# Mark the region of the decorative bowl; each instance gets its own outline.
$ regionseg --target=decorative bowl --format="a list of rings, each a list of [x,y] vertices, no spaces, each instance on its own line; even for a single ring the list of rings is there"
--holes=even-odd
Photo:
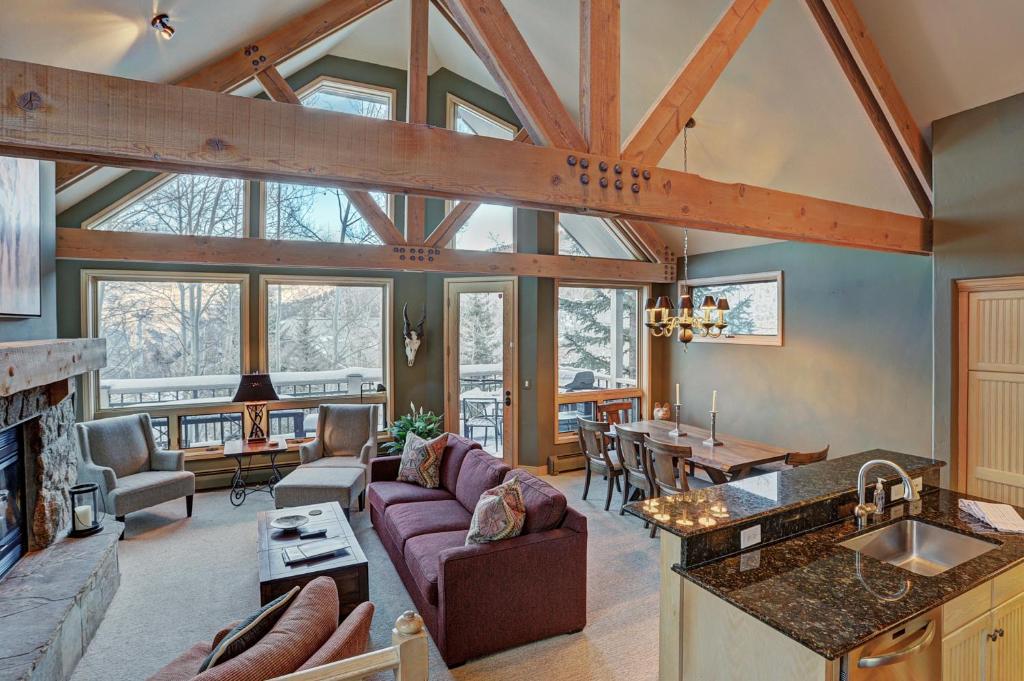
[[[283,516],[276,518],[271,521],[271,527],[285,531],[292,531],[296,530],[309,522],[309,517],[305,515],[296,514]]]

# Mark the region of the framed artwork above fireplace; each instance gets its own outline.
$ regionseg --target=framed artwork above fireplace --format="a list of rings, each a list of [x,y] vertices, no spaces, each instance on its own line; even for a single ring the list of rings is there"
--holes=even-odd
[[[40,240],[41,214],[40,201],[39,160],[0,157],[0,318],[7,317],[41,317]]]

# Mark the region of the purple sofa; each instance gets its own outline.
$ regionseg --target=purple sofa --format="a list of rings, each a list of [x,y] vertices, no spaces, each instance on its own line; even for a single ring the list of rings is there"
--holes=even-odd
[[[587,530],[585,517],[567,506],[564,494],[526,471],[514,471],[472,441],[452,434],[441,463],[441,488],[429,489],[396,480],[401,456],[373,458],[367,496],[372,522],[446,663],[451,667],[473,658],[560,634],[582,631],[586,623]],[[510,475],[519,476],[528,513],[522,536],[491,543],[465,546],[465,540],[475,505],[482,492],[503,482]]]

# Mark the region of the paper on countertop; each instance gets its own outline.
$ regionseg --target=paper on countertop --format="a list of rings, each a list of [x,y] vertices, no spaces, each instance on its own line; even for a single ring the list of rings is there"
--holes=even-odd
[[[1024,521],[1012,506],[1005,504],[998,504],[966,499],[959,499],[959,508],[963,511],[1001,532],[1024,533]]]

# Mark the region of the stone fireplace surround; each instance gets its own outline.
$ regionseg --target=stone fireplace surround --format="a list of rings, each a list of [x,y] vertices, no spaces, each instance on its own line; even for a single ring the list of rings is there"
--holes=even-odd
[[[24,511],[29,551],[0,582],[0,681],[19,679],[64,679],[69,677],[94,633],[118,585],[117,542],[121,524],[108,517],[103,532],[86,538],[68,538],[71,514],[68,490],[76,481],[78,453],[74,435],[75,415],[73,377],[105,366],[105,341],[93,339],[64,340],[0,343],[0,430],[18,426],[21,430],[25,482]]]

